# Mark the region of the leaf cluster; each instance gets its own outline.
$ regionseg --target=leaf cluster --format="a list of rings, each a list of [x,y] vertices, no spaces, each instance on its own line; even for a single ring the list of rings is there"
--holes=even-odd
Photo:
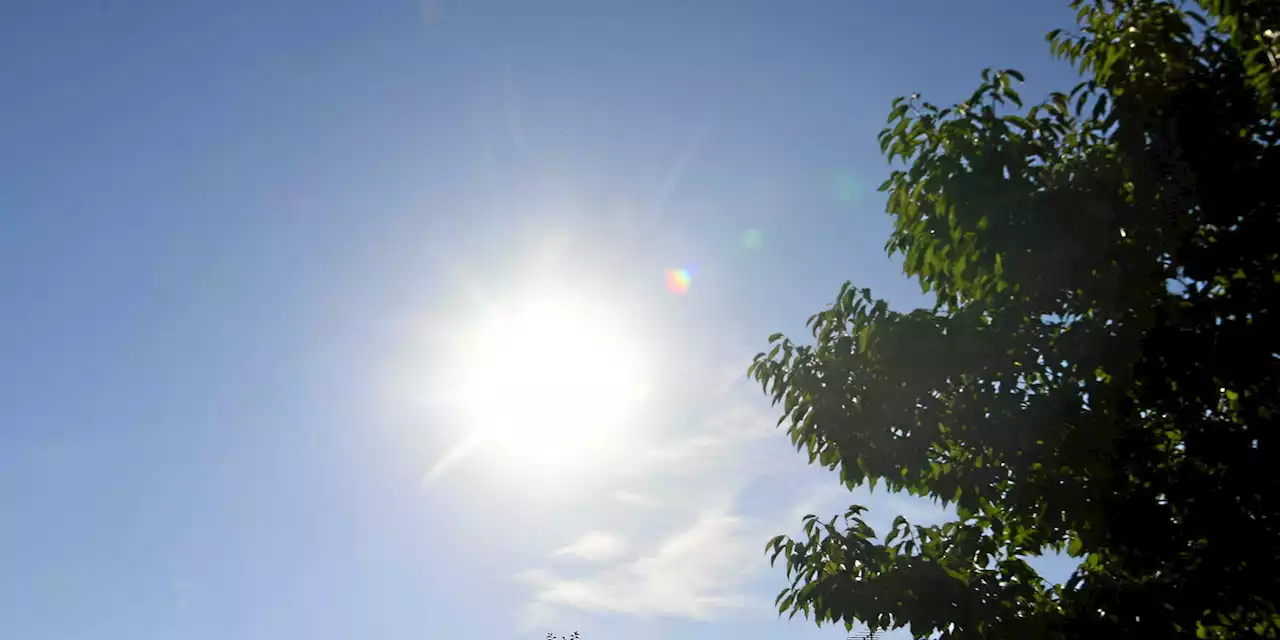
[[[970,99],[944,109],[914,97],[895,100],[879,144],[898,167],[881,186],[895,226],[886,248],[937,302],[933,308],[901,313],[847,282],[832,305],[808,319],[813,341],[802,345],[776,333],[749,371],[779,407],[791,441],[813,463],[837,470],[846,486],[877,485],[955,506],[955,521],[925,528],[898,518],[882,538],[865,523],[859,505],[831,520],[808,517],[803,539],[774,538],[767,548],[784,560],[793,584],[778,596],[779,611],[881,629],[908,626],[917,638],[1280,637],[1280,480],[1276,419],[1280,386],[1280,106],[1277,102],[1280,1],[1204,0],[1197,5],[1161,0],[1077,0],[1079,30],[1049,33],[1050,48],[1081,71],[1082,83],[1027,107],[1015,87],[1023,78],[1016,70],[986,70]],[[1067,553],[1080,563],[1067,584],[1048,585],[1025,561],[1043,553]]]

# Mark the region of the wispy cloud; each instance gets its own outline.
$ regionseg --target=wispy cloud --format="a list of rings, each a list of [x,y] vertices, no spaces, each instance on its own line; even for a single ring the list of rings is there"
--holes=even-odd
[[[744,515],[738,498],[763,467],[761,445],[773,429],[773,420],[767,406],[746,394],[747,388],[725,389],[717,387],[718,406],[684,428],[666,430],[632,454],[628,470],[616,479],[624,485],[607,493],[610,512],[599,518],[631,523],[630,545],[623,546],[620,537],[593,530],[548,555],[551,562],[571,557],[593,560],[594,565],[563,568],[548,566],[526,571],[518,577],[532,590],[524,617],[529,625],[561,621],[573,611],[657,617],[663,616],[708,619],[752,605],[752,609],[767,610],[768,599],[752,586],[759,575],[768,570],[761,545],[771,532],[760,519]]]
[[[533,607],[560,606],[591,611],[653,616],[676,616],[705,619],[724,611],[741,607],[752,599],[745,588],[748,579],[761,569],[754,527],[744,518],[726,513],[707,513],[700,516],[685,529],[663,539],[645,554],[582,576],[568,577],[546,570],[525,572],[523,579],[534,588]]]
[[[553,555],[560,556],[569,556],[595,562],[611,560],[619,556],[626,549],[626,544],[619,536],[604,532],[594,531],[588,533],[573,543],[557,550]]]
[[[654,497],[633,491],[621,490],[613,491],[612,498],[619,503],[626,505],[637,507],[652,507],[659,506],[661,503]]]

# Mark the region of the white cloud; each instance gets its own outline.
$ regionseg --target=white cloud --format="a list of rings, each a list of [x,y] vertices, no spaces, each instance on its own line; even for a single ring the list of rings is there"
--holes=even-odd
[[[607,567],[585,576],[567,577],[545,570],[528,571],[521,577],[534,588],[534,609],[557,606],[590,611],[631,614],[643,616],[675,616],[706,619],[724,611],[739,608],[752,599],[745,587],[748,579],[762,569],[757,531],[747,519],[725,513],[704,513],[687,528],[664,539],[644,556]]]
[[[532,591],[523,616],[527,625],[562,625],[577,612],[624,614],[648,617],[714,618],[747,607],[754,612],[768,612],[773,591],[765,596],[754,580],[768,569],[762,542],[775,532],[757,519],[744,516],[737,500],[749,483],[768,467],[762,443],[773,431],[774,418],[765,404],[747,389],[711,390],[717,406],[678,428],[655,430],[647,442],[632,452],[622,468],[614,469],[619,487],[605,487],[608,500],[581,525],[589,531],[572,544],[551,553],[552,558],[571,556],[594,560],[597,564],[573,567],[573,571],[537,567],[518,576]],[[602,520],[610,530],[627,530],[631,554],[623,556],[620,537],[599,532]]]
[[[612,493],[612,498],[616,501],[626,505],[638,507],[654,507],[661,504],[655,497],[633,491],[619,490]]]
[[[571,556],[594,562],[601,562],[616,558],[625,550],[626,544],[619,536],[603,532],[594,531],[586,534],[573,543],[556,551],[553,555],[560,556]]]

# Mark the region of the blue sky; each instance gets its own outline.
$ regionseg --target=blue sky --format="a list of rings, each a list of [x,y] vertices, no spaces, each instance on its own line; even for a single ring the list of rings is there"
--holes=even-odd
[[[937,103],[965,97],[984,66],[1015,66],[1028,75],[1027,98],[1070,85],[1074,73],[1049,57],[1041,34],[1072,22],[1064,1],[1035,1],[573,2],[538,1],[214,2],[11,0],[0,5],[0,407],[0,636],[25,639],[534,638],[581,629],[585,640],[654,638],[843,638],[842,631],[777,619],[769,604],[784,580],[761,553],[771,534],[796,530],[803,512],[834,513],[856,499],[873,506],[872,522],[938,517],[934,507],[883,494],[851,496],[789,449],[763,397],[740,377],[771,331],[797,332],[847,278],[906,309],[923,300],[882,250],[889,224],[874,188],[889,172],[874,141],[894,96],[918,91]],[[549,447],[505,446],[501,434],[460,451],[476,428],[452,393],[475,362],[469,347],[530,303],[567,301],[577,313],[608,318],[606,340],[634,355],[644,392],[627,402],[624,430],[579,447],[558,421],[528,416]],[[681,295],[664,288],[664,271],[688,268],[692,285]],[[535,413],[491,398],[485,415]]]

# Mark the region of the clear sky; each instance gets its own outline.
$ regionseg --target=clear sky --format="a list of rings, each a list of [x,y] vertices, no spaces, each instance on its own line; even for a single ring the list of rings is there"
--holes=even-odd
[[[785,580],[761,552],[771,534],[796,530],[806,510],[831,515],[856,499],[872,504],[872,523],[938,517],[935,507],[881,494],[850,496],[789,448],[760,393],[740,378],[774,330],[797,333],[848,278],[907,309],[923,299],[882,250],[889,225],[874,187],[889,173],[875,142],[893,97],[917,91],[938,103],[965,97],[984,66],[1017,67],[1028,75],[1027,98],[1072,84],[1074,73],[1049,57],[1042,33],[1072,23],[1062,0],[547,1],[283,1],[5,0],[0,15],[0,637],[30,639],[531,638],[581,629],[584,640],[843,638],[843,631],[777,618],[770,602]]]

